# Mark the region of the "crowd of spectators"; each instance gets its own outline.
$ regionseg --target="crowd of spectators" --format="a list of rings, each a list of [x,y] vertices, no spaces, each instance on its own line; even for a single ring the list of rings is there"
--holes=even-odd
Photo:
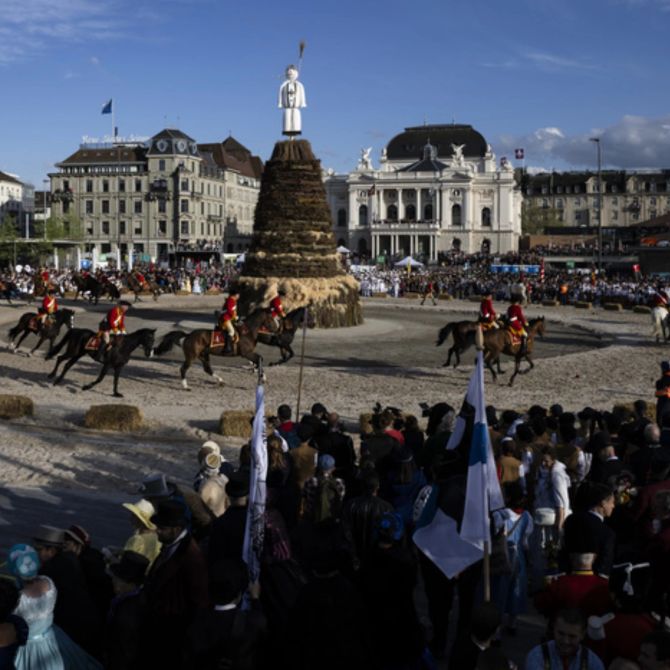
[[[199,447],[193,481],[186,485],[161,472],[147,475],[137,489],[142,498],[123,504],[130,529],[124,547],[96,548],[94,528],[40,526],[10,550],[0,585],[0,668],[39,670],[57,668],[263,669],[268,668],[409,670],[435,668],[444,657],[452,670],[515,668],[500,644],[517,633],[518,618],[533,606],[547,621],[542,643],[525,647],[525,669],[660,670],[670,669],[670,636],[666,621],[670,589],[670,397],[659,393],[655,418],[644,401],[603,413],[588,407],[577,413],[535,405],[523,413],[487,407],[490,438],[506,506],[492,513],[491,599],[484,603],[481,559],[450,580],[412,541],[415,525],[426,514],[440,511],[457,519],[463,514],[474,412],[466,402],[459,412],[466,426],[459,444],[447,450],[458,412],[446,402],[422,409],[427,421],[398,409],[377,407],[360,421],[360,441],[354,439],[337,415],[318,402],[296,422],[286,404],[267,420],[267,495],[259,581],[251,583],[242,557],[248,512],[251,447],[242,447],[237,464],[225,460],[217,443],[210,440]],[[670,389],[670,364],[664,362],[656,390]],[[426,602],[427,616],[421,617],[416,603]]]

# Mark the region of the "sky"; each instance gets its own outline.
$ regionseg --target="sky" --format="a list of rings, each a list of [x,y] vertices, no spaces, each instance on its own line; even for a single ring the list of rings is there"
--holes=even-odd
[[[201,143],[219,141],[231,134],[265,161],[281,136],[281,111],[277,109],[277,91],[286,65],[297,60],[300,40],[306,43],[300,78],[305,87],[308,107],[303,112],[303,137],[310,140],[324,167],[343,173],[355,168],[362,148],[371,146],[375,166],[384,145],[407,126],[453,122],[471,124],[484,135],[498,157],[512,157],[515,148],[524,148],[527,168],[561,169],[595,169],[596,151],[589,137],[600,136],[604,168],[670,168],[670,88],[668,78],[670,0],[356,0],[279,2],[271,0],[0,0],[0,168],[40,187],[48,172],[78,148],[83,136],[100,137],[111,132],[111,116],[101,114],[102,105],[112,97],[120,135],[152,136],[165,127],[177,127]]]

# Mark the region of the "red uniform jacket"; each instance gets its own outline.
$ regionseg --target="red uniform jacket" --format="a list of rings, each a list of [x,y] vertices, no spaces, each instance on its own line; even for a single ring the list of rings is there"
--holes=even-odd
[[[42,310],[47,314],[54,314],[57,310],[57,301],[55,297],[47,295],[43,298],[42,303]]]
[[[667,294],[663,291],[659,291],[654,294],[652,299],[654,307],[662,307],[668,305],[668,299]]]
[[[221,317],[224,322],[226,321],[233,320],[233,321],[237,320],[237,299],[233,297],[228,297],[226,300]]]
[[[44,283],[48,283],[50,278],[49,272],[47,271],[43,271],[40,275]]]
[[[125,332],[125,314],[121,307],[116,306],[110,310],[107,316],[107,324],[110,331],[117,334],[120,333]]]
[[[270,302],[271,314],[274,317],[279,317],[284,316],[284,311],[280,296],[277,296]]]
[[[513,304],[508,308],[507,313],[510,323],[513,328],[517,329],[524,328],[527,323],[525,316],[523,313],[521,306],[517,304]]]
[[[492,299],[485,298],[481,301],[480,306],[480,313],[482,320],[488,323],[495,321],[497,315],[493,306]]]
[[[584,571],[580,573],[561,576],[542,591],[535,596],[535,605],[539,612],[551,619],[560,609],[570,608],[583,609],[585,616],[600,615],[608,611],[610,605],[608,580],[592,573]]]

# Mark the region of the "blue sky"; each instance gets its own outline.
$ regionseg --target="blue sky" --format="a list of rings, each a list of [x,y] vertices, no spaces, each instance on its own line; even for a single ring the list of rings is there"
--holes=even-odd
[[[275,104],[285,65],[296,60],[300,39],[307,41],[301,80],[306,88],[308,108],[303,113],[303,130],[324,165],[342,172],[354,168],[362,147],[372,146],[376,164],[381,148],[405,126],[444,122],[470,123],[486,137],[499,157],[524,146],[527,166],[563,169],[593,167],[596,152],[588,137],[602,134],[604,164],[610,167],[670,167],[670,97],[667,38],[670,21],[670,0],[477,0],[351,1],[296,0],[292,2],[207,0],[0,0],[0,167],[40,186],[46,172],[76,149],[83,135],[100,136],[111,131],[110,117],[99,114],[104,102],[113,97],[120,134],[153,135],[165,126],[178,127],[200,141],[222,140],[230,133],[265,160],[281,135],[281,115]]]

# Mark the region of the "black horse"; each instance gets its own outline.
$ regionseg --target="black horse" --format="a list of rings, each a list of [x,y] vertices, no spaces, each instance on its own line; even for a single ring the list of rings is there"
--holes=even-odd
[[[28,357],[39,348],[45,340],[49,340],[49,354],[53,350],[54,342],[58,336],[63,325],[70,329],[74,326],[75,311],[64,308],[57,311],[53,317],[47,320],[44,326],[40,326],[38,320],[38,314],[33,312],[26,313],[21,316],[17,325],[10,329],[8,334],[10,341],[9,346],[12,351],[17,352],[22,342],[28,334],[33,333],[37,334],[39,339],[36,345],[28,352]],[[14,341],[21,333],[21,337],[15,345]]]
[[[82,390],[88,390],[102,381],[111,367],[113,369],[114,377],[114,397],[124,397],[118,391],[118,383],[121,370],[128,362],[132,353],[137,347],[142,346],[146,357],[152,357],[156,329],[142,329],[121,337],[121,342],[110,348],[104,355],[102,369],[97,379],[93,382],[84,386]],[[55,367],[47,377],[51,379],[55,377],[59,367],[63,361],[67,361],[59,377],[54,381],[54,385],[60,384],[68,370],[81,358],[87,354],[93,358],[97,355],[97,349],[91,350],[86,348],[90,339],[96,335],[94,331],[86,329],[72,329],[65,336],[47,358],[47,360],[53,358],[67,345],[65,353],[58,356]]]
[[[120,294],[119,289],[110,281],[102,282],[91,276],[84,277],[77,273],[72,273],[72,280],[76,287],[76,291],[74,299],[75,301],[80,294],[89,293],[88,301],[97,305],[100,297],[106,294],[109,296],[110,301],[120,299]]]
[[[259,332],[257,340],[261,343],[270,346],[275,346],[280,348],[281,360],[268,364],[271,366],[282,364],[287,362],[294,357],[294,352],[291,346],[297,331],[302,328],[304,319],[306,319],[306,326],[309,328],[315,328],[315,320],[313,315],[307,307],[300,307],[288,313],[282,320],[282,326],[279,332],[273,333]]]

